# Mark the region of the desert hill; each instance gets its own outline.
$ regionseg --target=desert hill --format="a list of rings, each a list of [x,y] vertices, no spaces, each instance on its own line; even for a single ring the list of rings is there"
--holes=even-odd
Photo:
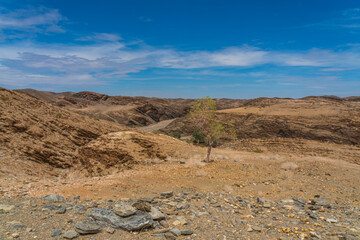
[[[36,98],[81,114],[122,124],[133,127],[150,125],[162,121],[185,116],[194,100],[192,99],[169,99],[155,98],[139,97],[111,96],[87,91],[76,93],[71,92],[57,93],[33,90],[33,89],[16,90],[27,94]],[[248,100],[220,99],[216,99],[218,109],[223,109],[239,107]]]
[[[123,125],[82,115],[29,96],[20,92],[0,88],[0,175],[19,174],[27,173],[31,175],[44,171],[52,174],[56,174],[53,170],[61,169],[84,170],[91,174],[107,174],[133,165],[137,163],[149,163],[153,161],[165,161],[172,157],[179,157],[184,154],[176,150],[190,148],[188,144],[179,140],[166,136],[161,136],[130,129]],[[87,98],[95,99],[94,95],[85,94]],[[52,93],[44,93],[44,95],[52,95]]]
[[[241,107],[222,110],[218,111],[217,116],[220,121],[233,124],[236,130],[238,139],[255,139],[278,138],[299,138],[304,139],[356,145],[360,144],[360,101],[357,97],[347,98],[313,97],[307,97],[302,99],[259,98],[247,102]],[[190,120],[187,116],[175,120],[160,131],[165,133],[178,132],[184,135],[190,135],[194,129]]]

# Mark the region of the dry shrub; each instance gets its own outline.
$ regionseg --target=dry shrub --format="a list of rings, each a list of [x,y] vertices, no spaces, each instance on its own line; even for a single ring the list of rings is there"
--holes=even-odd
[[[294,164],[296,163],[290,162],[286,162],[282,164],[281,163],[281,168],[285,170],[294,170],[298,168],[298,165]]]

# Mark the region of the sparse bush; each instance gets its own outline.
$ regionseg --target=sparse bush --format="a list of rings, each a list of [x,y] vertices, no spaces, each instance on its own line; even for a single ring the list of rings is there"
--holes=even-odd
[[[195,129],[192,134],[193,142],[194,143],[198,144],[202,144],[205,143],[205,135],[201,130],[197,129]]]
[[[171,137],[179,139],[181,138],[181,134],[177,132],[172,132],[170,135]]]
[[[61,118],[62,116],[59,112],[56,116],[56,118]]]
[[[256,149],[252,151],[255,153],[263,153],[263,151],[259,149]]]
[[[98,121],[101,120],[97,117],[95,117],[94,120]]]
[[[294,164],[296,163],[291,162],[288,162],[281,164],[281,168],[285,170],[293,170],[298,168],[298,165]]]

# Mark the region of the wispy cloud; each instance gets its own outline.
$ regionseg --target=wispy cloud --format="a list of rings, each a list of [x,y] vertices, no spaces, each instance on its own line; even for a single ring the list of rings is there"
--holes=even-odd
[[[95,34],[88,36],[78,38],[75,40],[82,41],[105,41],[116,42],[122,40],[121,36],[118,34],[100,33],[95,33]]]
[[[61,22],[67,19],[61,15],[58,10],[41,7],[42,8],[20,9],[14,11],[10,11],[6,9],[0,9],[0,30],[11,30],[43,32],[56,32],[56,33],[65,31],[60,24]]]

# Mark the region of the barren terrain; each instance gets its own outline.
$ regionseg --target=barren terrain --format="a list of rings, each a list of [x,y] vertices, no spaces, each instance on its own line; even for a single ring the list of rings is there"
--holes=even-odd
[[[165,133],[179,132],[190,136],[192,128],[186,117],[175,115],[165,122],[148,126],[143,129],[132,129],[111,121],[94,119],[77,113],[83,109],[95,109],[96,105],[87,104],[82,108],[59,107],[58,95],[47,94],[48,101],[39,100],[19,92],[0,88],[0,239],[62,239],[74,232],[74,239],[301,239],[360,239],[360,160],[360,102],[357,98],[339,99],[312,97],[298,100],[288,99],[259,99],[242,103],[229,109],[219,110],[217,117],[225,122],[230,121],[236,128],[238,140],[223,139],[220,147],[214,149],[211,163],[203,163],[206,149],[165,135],[150,133],[159,130]],[[131,205],[138,210],[129,217],[120,217],[115,214],[120,206],[127,206],[130,210]],[[116,104],[108,105],[109,112],[127,112],[133,102],[123,106]],[[50,194],[59,194],[67,199],[52,195],[46,198],[40,198]],[[148,214],[146,205],[153,209]],[[126,226],[120,224],[124,221],[129,221]]]

